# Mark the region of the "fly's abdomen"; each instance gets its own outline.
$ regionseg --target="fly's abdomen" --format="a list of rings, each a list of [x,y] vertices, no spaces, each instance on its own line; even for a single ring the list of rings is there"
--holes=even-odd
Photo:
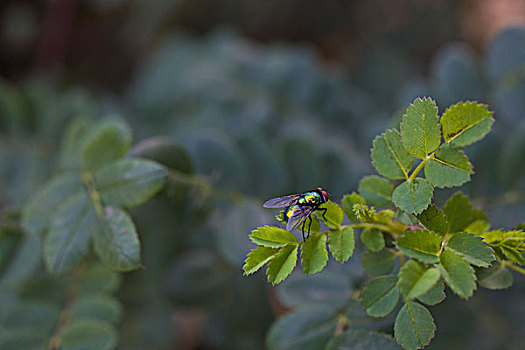
[[[319,193],[315,192],[307,192],[303,194],[302,194],[300,198],[298,199],[297,204],[301,205],[305,205],[314,206],[319,204],[322,202]]]

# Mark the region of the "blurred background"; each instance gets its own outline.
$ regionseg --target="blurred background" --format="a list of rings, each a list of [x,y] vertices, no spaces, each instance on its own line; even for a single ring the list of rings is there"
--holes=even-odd
[[[333,294],[319,286],[336,284],[342,305],[354,289],[364,284],[358,253],[345,265],[329,263],[327,272],[306,282],[300,272],[277,288],[267,284],[262,273],[243,278],[241,266],[252,245],[247,236],[254,227],[271,223],[275,213],[261,208],[262,201],[267,198],[322,186],[331,192],[333,201],[356,189],[360,177],[373,172],[368,154],[375,135],[398,122],[404,109],[416,96],[433,96],[442,110],[454,102],[471,99],[488,103],[497,120],[490,136],[466,150],[477,172],[463,189],[478,206],[486,210],[495,228],[510,228],[525,220],[525,2],[521,0],[331,0],[321,1],[199,0],[1,0],[0,5],[0,214],[4,223],[16,222],[20,208],[54,172],[62,135],[73,118],[120,117],[134,128],[135,154],[150,156],[185,176],[172,180],[158,197],[132,212],[139,229],[145,269],[119,276],[114,295],[122,311],[119,317],[119,349],[263,349],[268,328],[279,316],[312,302],[312,297],[335,301]],[[430,349],[525,349],[523,316],[525,311],[525,277],[516,275],[514,287],[504,291],[481,290],[469,301],[460,301],[450,293],[447,301],[431,310],[438,326],[437,338],[431,343]],[[36,275],[43,280],[41,259],[37,257],[16,264],[8,263],[32,243],[21,233],[4,224],[0,244],[12,235],[17,243],[10,254],[0,254],[0,285],[16,292],[3,299],[11,302],[31,289]],[[437,190],[436,201],[439,206],[454,190]],[[388,332],[393,328],[389,321],[369,326]],[[8,321],[7,306],[0,314],[4,329]]]

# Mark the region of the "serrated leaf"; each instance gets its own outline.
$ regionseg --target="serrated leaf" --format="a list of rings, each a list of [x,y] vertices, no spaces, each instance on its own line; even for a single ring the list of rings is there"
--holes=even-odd
[[[484,242],[482,238],[465,232],[460,232],[451,237],[447,245],[447,248],[454,251],[462,256],[468,262],[473,265],[481,267],[488,267],[495,259],[493,250]]]
[[[411,350],[421,349],[428,345],[433,337],[436,329],[432,316],[426,308],[418,303],[407,300],[405,305],[400,310],[395,320],[394,329],[394,334],[397,341],[404,349]]]
[[[60,205],[53,217],[51,221],[49,231],[44,240],[43,250],[45,263],[48,270],[53,273],[61,273],[75,268],[89,250],[89,243],[95,229],[96,221],[95,211],[90,201],[85,192],[79,192],[68,200]]]
[[[409,260],[400,270],[398,277],[399,277],[398,285],[400,290],[407,299],[415,299],[429,291],[437,282],[440,278],[440,274],[438,270],[434,268],[427,268],[422,264],[414,260]]]
[[[89,171],[93,171],[106,164],[111,163],[125,156],[131,145],[131,130],[127,124],[123,122],[114,120],[109,120],[100,122],[93,126],[85,140],[82,150],[82,155],[81,160],[83,169]]]
[[[267,269],[267,273],[268,281],[273,284],[277,284],[284,280],[293,270],[296,265],[297,259],[298,245],[295,244],[283,246],[277,254],[273,258],[269,263]]]
[[[105,295],[89,295],[78,298],[72,307],[72,319],[77,320],[85,319],[100,320],[111,324],[119,321],[122,315],[122,306],[118,300],[112,297]]]
[[[330,230],[328,237],[328,243],[329,249],[332,255],[338,262],[342,263],[348,260],[352,255],[354,250],[355,242],[354,231],[352,227],[347,226],[340,230]]]
[[[487,268],[476,268],[476,274],[479,285],[485,288],[495,290],[501,289],[505,289],[511,287],[513,283],[513,275],[505,265],[498,262],[496,262]]]
[[[109,206],[104,208],[104,212],[102,217],[98,217],[99,224],[94,236],[94,245],[95,251],[103,263],[115,271],[129,271],[141,267],[140,250],[140,244],[134,223],[129,215],[123,210],[117,207]]]
[[[444,144],[436,151],[433,158],[429,159],[425,165],[424,172],[426,177],[430,184],[436,187],[450,187],[459,186],[470,180],[470,176],[473,172],[473,167],[468,158],[462,151],[450,144]]]
[[[71,323],[62,336],[61,349],[64,350],[85,350],[89,349],[110,350],[116,347],[118,338],[116,330],[108,324],[99,320],[79,320]]]
[[[323,218],[322,211],[314,211],[315,218],[316,217],[324,223],[330,228],[334,229],[339,228],[343,220],[344,216],[343,211],[339,205],[331,201],[327,201],[327,202],[319,206],[319,208],[326,208],[327,210]]]
[[[273,323],[268,332],[267,339],[267,348],[270,350],[314,350],[323,349],[332,337],[336,329],[337,321],[332,311],[321,308],[304,308],[288,314]]]
[[[389,335],[368,330],[352,328],[350,328],[343,333],[334,337],[326,347],[325,350],[346,350],[350,349],[354,350],[396,350],[400,349],[398,345],[393,338]]]
[[[395,259],[398,256],[389,250],[383,250],[376,253],[370,252],[366,252],[363,254],[361,263],[365,273],[371,277],[375,277],[386,274],[391,273],[395,265]]]
[[[28,234],[41,235],[48,226],[53,214],[56,212],[58,206],[62,203],[74,193],[83,190],[77,175],[64,174],[55,177],[36,193],[28,204],[24,208],[22,213],[21,224]]]
[[[408,179],[408,172],[412,167],[413,159],[404,148],[401,142],[401,137],[398,131],[393,128],[378,136],[374,139],[371,154],[373,165],[379,174],[393,180],[402,179]]]
[[[354,222],[358,222],[359,220],[354,212],[354,207],[353,209],[354,204],[358,204],[357,203],[366,205],[366,201],[365,200],[362,196],[355,192],[352,192],[351,194],[343,196],[342,203],[343,209],[348,219]]]
[[[441,273],[447,285],[459,296],[463,298],[469,298],[473,293],[476,288],[476,282],[475,284],[476,277],[473,269],[468,262],[463,259],[462,256],[450,250],[446,249],[440,254],[440,264],[437,266]]]
[[[368,315],[376,317],[383,317],[391,313],[397,304],[399,297],[399,290],[397,287],[397,283],[398,279],[397,276],[383,276],[371,280],[364,288],[362,291],[360,299],[362,305]]]
[[[468,225],[472,222],[472,206],[468,198],[461,193],[458,192],[448,199],[443,209],[443,210],[447,217],[448,223],[448,232],[453,233],[458,232],[462,230]]]
[[[448,226],[448,222],[444,212],[436,207],[435,205],[430,205],[422,212],[416,216],[421,225],[430,231],[434,231],[444,236],[447,232]]]
[[[410,214],[419,214],[429,206],[431,202],[433,194],[433,188],[426,179],[420,178],[416,178],[411,181],[406,181],[401,184],[393,191],[392,200],[395,205],[402,210]]]
[[[376,176],[366,176],[362,178],[358,185],[358,190],[361,195],[366,201],[369,205],[378,207],[382,207],[386,206],[390,204],[392,200],[393,185],[387,180],[383,178]]]
[[[311,234],[304,242],[301,247],[301,266],[306,274],[312,274],[316,273],[320,271],[325,267],[328,260],[328,253],[326,249],[326,234]]]
[[[477,235],[479,235],[486,231],[490,229],[490,223],[486,221],[480,220],[476,220],[464,228],[464,231],[470,233]]]
[[[438,122],[438,108],[435,102],[430,98],[416,98],[413,102],[407,109],[406,113],[402,118],[400,127],[401,131],[401,137],[404,147],[410,155],[421,159],[426,158],[428,154],[438,148],[441,142],[441,133],[440,126]]]
[[[441,249],[442,238],[440,235],[430,231],[422,230],[416,230],[414,231],[408,231],[402,236],[397,239],[395,243],[402,253],[410,257],[418,260],[424,263],[435,263],[439,261],[438,255]]]
[[[516,263],[521,265],[525,265],[525,259],[522,252],[514,248],[511,248],[504,246],[499,247],[499,248],[507,258]]]
[[[254,243],[267,247],[271,247],[276,248],[284,246],[290,244],[297,244],[297,238],[291,233],[283,229],[277,227],[271,226],[263,226],[265,227],[260,227],[252,231],[250,238]]]
[[[441,125],[445,142],[461,147],[471,144],[481,139],[489,132],[494,121],[492,114],[488,109],[488,106],[474,102],[460,102],[446,109],[441,118]]]
[[[152,161],[136,159],[124,159],[107,165],[97,170],[94,176],[95,186],[101,197],[102,202],[106,205],[112,205],[129,208],[137,206],[145,202],[161,189],[165,181],[167,174],[163,167]]]
[[[436,305],[438,304],[446,298],[444,281],[441,278],[431,289],[424,294],[418,297],[417,299],[424,303],[428,305]]]
[[[277,248],[273,248],[260,246],[251,251],[247,256],[245,263],[243,267],[244,275],[249,275],[255,272],[261,268],[265,264],[279,251]]]
[[[385,242],[384,237],[381,231],[376,228],[365,228],[361,233],[360,239],[363,244],[365,244],[369,251],[376,252],[382,250],[385,246]]]

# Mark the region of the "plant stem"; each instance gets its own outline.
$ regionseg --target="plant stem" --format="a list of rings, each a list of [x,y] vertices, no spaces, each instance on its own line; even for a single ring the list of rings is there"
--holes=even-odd
[[[522,274],[525,275],[525,269],[521,267],[515,265],[510,261],[509,261],[505,263],[509,268]]]
[[[430,153],[426,158],[422,160],[418,166],[414,170],[409,177],[407,181],[409,182],[413,181],[416,176],[422,169],[425,165],[428,160],[434,158],[434,153]]]

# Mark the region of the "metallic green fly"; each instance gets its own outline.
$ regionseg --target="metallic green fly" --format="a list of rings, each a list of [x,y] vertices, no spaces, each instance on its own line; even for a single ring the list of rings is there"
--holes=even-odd
[[[268,200],[262,206],[266,208],[285,208],[282,214],[282,220],[287,223],[286,230],[291,231],[297,228],[302,224],[301,229],[304,241],[305,239],[304,231],[306,219],[309,219],[308,232],[309,237],[312,220],[311,215],[316,210],[323,212],[322,216],[326,221],[325,214],[327,210],[326,208],[319,208],[320,205],[327,202],[329,195],[330,194],[321,188],[317,188],[317,189],[300,194],[296,194],[279,197]]]

